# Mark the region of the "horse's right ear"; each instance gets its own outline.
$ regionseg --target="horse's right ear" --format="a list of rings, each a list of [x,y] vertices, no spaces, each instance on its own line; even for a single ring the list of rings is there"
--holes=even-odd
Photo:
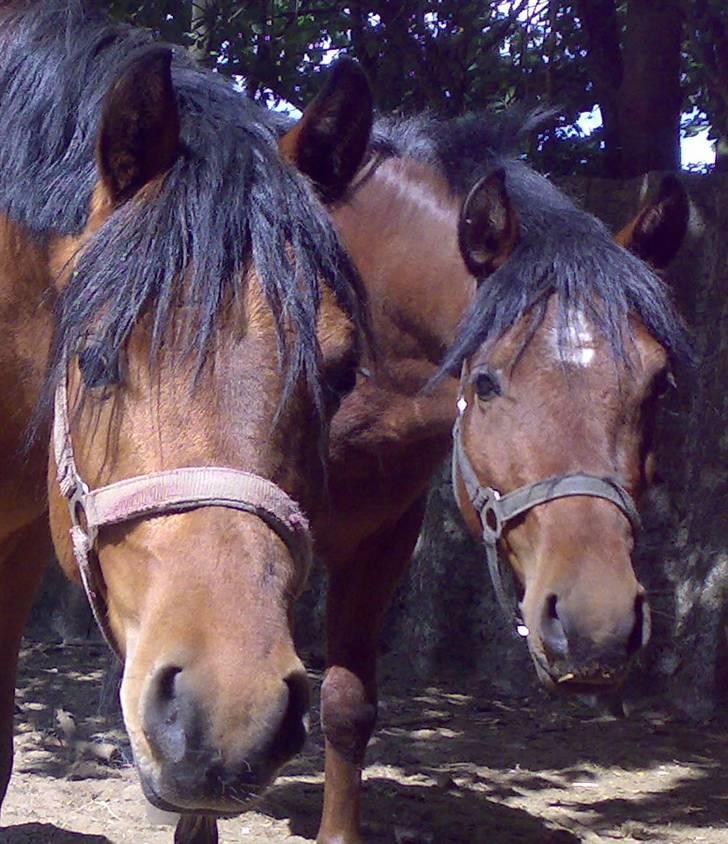
[[[102,183],[113,205],[119,205],[131,197],[150,181],[170,168],[178,156],[180,128],[177,102],[171,75],[172,51],[168,48],[159,47],[145,51],[143,55],[131,62],[105,98],[97,146],[97,163]]]
[[[324,87],[306,110],[301,119],[280,139],[279,146],[282,156],[312,180],[324,202],[334,202],[342,196],[361,164],[369,142],[373,119],[373,104],[371,90],[365,73],[357,62],[345,57],[336,61]]]
[[[479,280],[493,272],[507,260],[518,242],[520,229],[518,217],[506,189],[506,178],[504,169],[498,169],[476,183],[464,201],[461,211],[458,230],[460,251],[468,270]]]
[[[641,210],[635,219],[621,230],[615,238],[618,243],[636,255],[656,269],[663,269],[673,260],[687,233],[690,210],[689,200],[686,191],[679,179],[673,175],[666,175],[662,180],[656,197]]]

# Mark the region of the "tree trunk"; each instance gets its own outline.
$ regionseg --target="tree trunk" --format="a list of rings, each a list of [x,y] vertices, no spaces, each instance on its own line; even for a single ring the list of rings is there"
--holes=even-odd
[[[272,0],[260,0],[256,4],[259,16],[258,23],[259,31],[255,41],[255,56],[251,65],[246,74],[245,90],[248,97],[252,99],[256,99],[264,86],[262,80],[265,76],[264,69],[271,67],[273,63],[272,52],[273,5]]]
[[[720,15],[716,7],[706,0],[693,0],[689,7],[690,13],[690,36],[693,47],[702,65],[702,82],[706,91],[706,107],[716,141],[715,168],[717,172],[728,172],[728,17]]]
[[[586,34],[587,56],[596,95],[602,115],[605,150],[604,174],[613,178],[627,178],[655,170],[677,170],[680,166],[680,117],[682,102],[680,67],[683,15],[681,0],[629,0],[622,47],[620,37],[616,0],[577,0],[577,10]]]
[[[716,141],[715,166],[716,172],[724,173],[728,173],[728,132],[721,134]]]
[[[618,98],[619,124],[621,139],[621,176],[626,178],[643,174],[653,170],[678,170],[680,166],[680,119],[682,100],[680,77],[681,44],[683,25],[683,14],[680,0],[630,0],[628,4],[623,50],[623,76]]]
[[[209,60],[211,29],[211,16],[215,0],[192,0],[191,19],[191,32],[193,40],[191,51],[196,60],[203,64],[207,64]]]
[[[577,0],[577,11],[585,32],[587,44],[587,60],[602,118],[604,145],[604,175],[617,179],[621,172],[621,139],[617,98],[623,76],[622,56],[616,5],[615,0]]]

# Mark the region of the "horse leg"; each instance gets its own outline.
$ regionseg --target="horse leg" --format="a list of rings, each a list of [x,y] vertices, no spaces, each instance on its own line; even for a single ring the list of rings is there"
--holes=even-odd
[[[360,546],[355,556],[330,567],[327,603],[327,669],[321,691],[321,721],[325,739],[325,781],[323,815],[317,839],[318,844],[363,844],[359,820],[361,779],[366,747],[375,725],[377,710],[376,657],[381,626],[397,585],[410,559],[420,528],[424,511],[424,499],[415,504],[395,525],[371,537]]]
[[[13,755],[13,731],[15,688],[18,656],[23,630],[29,614],[34,594],[50,556],[50,540],[46,515],[11,535],[0,546],[0,806],[4,798],[11,775]]]
[[[179,820],[176,827],[174,837],[174,844],[218,844],[218,832],[216,818],[203,815],[183,815]]]

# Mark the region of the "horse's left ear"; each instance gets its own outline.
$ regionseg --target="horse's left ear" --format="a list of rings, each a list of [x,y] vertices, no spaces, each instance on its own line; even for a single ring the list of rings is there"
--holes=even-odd
[[[168,48],[159,47],[146,51],[131,62],[105,98],[97,147],[97,161],[101,179],[113,205],[119,205],[131,197],[146,184],[169,169],[178,156],[180,128],[176,96],[171,75],[172,51]]]
[[[476,183],[464,201],[461,211],[458,230],[460,251],[468,270],[479,280],[493,272],[505,262],[514,249],[519,239],[520,227],[517,213],[513,207],[506,188],[506,177],[504,169],[498,169]]]
[[[656,198],[644,207],[633,221],[623,228],[616,236],[616,241],[637,256],[657,269],[662,269],[670,263],[680,248],[687,232],[690,209],[687,193],[679,180],[674,175],[668,175],[663,178]]]
[[[371,90],[365,73],[357,62],[349,58],[342,58],[335,63],[324,87],[306,110],[300,120],[280,139],[279,146],[283,156],[312,180],[324,202],[334,202],[342,196],[361,164],[369,142],[373,119],[373,104]]]

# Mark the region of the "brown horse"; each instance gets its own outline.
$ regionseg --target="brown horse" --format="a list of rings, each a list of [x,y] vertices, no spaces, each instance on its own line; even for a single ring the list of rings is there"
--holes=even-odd
[[[633,654],[645,643],[649,630],[647,601],[629,562],[636,516],[632,504],[651,475],[650,437],[655,400],[670,378],[670,363],[687,352],[684,333],[661,283],[642,259],[663,267],[678,249],[686,228],[687,202],[678,182],[668,178],[660,195],[614,241],[600,223],[578,208],[555,187],[507,152],[535,120],[479,116],[446,122],[422,118],[381,123],[368,161],[334,218],[367,287],[378,356],[360,368],[356,386],[333,419],[329,471],[333,507],[319,511],[313,520],[318,550],[328,566],[327,669],[322,689],[321,718],[326,740],[326,784],[319,844],[360,844],[359,783],[365,750],[377,716],[376,655],[381,622],[419,534],[428,482],[449,451],[459,394],[461,447],[479,488],[487,485],[504,494],[547,479],[551,498],[554,476],[580,476],[564,497],[535,506],[489,533],[493,557],[497,540],[510,560],[521,590],[521,633],[526,633],[538,672],[544,682],[575,690],[619,682]],[[487,528],[463,487],[461,460],[454,469],[463,515],[477,537]],[[292,137],[282,143],[285,153],[300,164],[306,159]],[[469,187],[488,174],[466,198]]]
[[[511,255],[497,277],[485,281],[445,365],[463,364],[453,467],[457,497],[467,524],[491,546],[493,559],[498,538],[516,574],[523,624],[533,661],[543,682],[576,691],[620,683],[632,656],[648,641],[650,625],[647,598],[632,569],[631,554],[639,521],[635,503],[654,475],[653,431],[656,400],[673,384],[672,365],[689,353],[682,330],[668,304],[663,287],[647,266],[606,237],[603,227],[555,194],[547,199],[565,217],[560,231],[555,214],[549,231],[520,223],[501,170],[475,187],[465,203],[461,220],[461,242],[468,263],[483,281],[494,270],[488,244],[501,242]],[[661,267],[671,259],[685,234],[689,209],[683,189],[674,177],[666,177],[654,202],[616,240]],[[560,238],[541,273],[530,250],[542,250],[552,238]],[[515,285],[525,277],[519,264],[524,258],[536,267],[526,294]],[[520,173],[511,171],[512,193],[518,195]],[[584,281],[575,280],[570,270],[579,266]],[[509,431],[508,448],[504,448],[499,431]]]
[[[178,827],[177,841],[214,841],[216,815],[238,813],[300,746],[307,730],[308,682],[291,640],[291,607],[305,580],[311,542],[302,512],[319,503],[328,421],[352,383],[366,326],[361,285],[309,183],[280,159],[270,118],[220,78],[150,42],[147,35],[85,15],[83,4],[58,2],[6,6],[0,18],[0,89],[3,93],[0,271],[3,325],[2,442],[10,456],[22,453],[23,435],[47,368],[44,408],[54,417],[48,482],[53,540],[68,575],[82,577],[105,635],[124,661],[122,706],[143,788],[152,803],[191,814]],[[12,761],[13,687],[20,635],[42,566],[28,547],[46,505],[40,482],[48,452],[39,432],[26,460],[4,464],[2,479],[0,646],[2,694],[0,716],[0,796],[4,796]],[[339,197],[362,160],[371,127],[371,102],[359,70],[344,63],[318,105],[323,125],[308,124],[310,161],[321,155],[316,187],[330,200]]]
[[[450,141],[461,133],[462,125],[406,124],[387,128],[375,144],[373,160],[361,173],[358,187],[337,210],[338,223],[365,277],[373,299],[379,356],[359,373],[356,395],[347,401],[334,421],[330,484],[335,505],[317,508],[317,538],[331,571],[329,606],[329,669],[322,694],[323,722],[327,738],[327,791],[320,841],[358,841],[358,799],[360,767],[376,713],[375,648],[381,618],[408,558],[419,528],[424,491],[430,475],[447,451],[457,389],[456,379],[443,380],[429,396],[420,390],[436,374],[443,355],[456,341],[457,326],[474,294],[475,285],[460,256],[456,229],[463,193],[483,169],[493,167],[492,146],[476,135],[467,144],[483,153],[460,177],[452,166],[466,157]],[[334,132],[321,131],[331,121],[324,100],[282,141],[285,152],[320,185],[324,195],[335,200],[339,191],[326,186],[326,160],[340,161]],[[464,239],[469,263],[485,276],[480,257],[491,252],[487,269],[499,270],[514,248],[521,231],[508,207],[507,194],[497,183],[483,192],[498,199],[491,207],[500,235],[494,242],[488,228],[483,242]],[[109,371],[117,372],[116,362],[92,336],[80,351],[81,373],[71,369],[71,382],[87,379],[103,391]],[[140,408],[124,399],[111,433],[123,445],[130,420]],[[663,216],[660,202],[632,229],[638,242],[645,229],[662,230],[644,222]],[[71,419],[83,434],[90,398]],[[165,356],[159,348],[156,363],[174,384],[181,373],[165,371]],[[116,467],[99,467],[100,482],[117,477]],[[141,384],[148,370],[130,368]],[[55,373],[60,379],[64,357],[60,353]],[[115,625],[125,627],[121,608]],[[147,352],[131,343],[129,353]],[[75,468],[87,479],[81,459]],[[59,502],[59,518],[65,518],[65,505]],[[93,466],[93,445],[85,458]],[[146,468],[131,461],[132,472]],[[118,637],[112,614],[111,635]],[[344,384],[352,370],[344,366]],[[106,545],[108,560],[114,552]]]

